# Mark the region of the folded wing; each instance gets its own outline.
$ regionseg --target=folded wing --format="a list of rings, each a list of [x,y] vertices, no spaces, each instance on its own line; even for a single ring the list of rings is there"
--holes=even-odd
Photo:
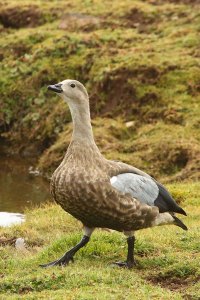
[[[150,177],[147,177],[133,173],[125,173],[114,176],[110,180],[112,186],[124,194],[128,193],[129,194],[141,202],[150,206],[158,206],[160,213],[167,212],[171,212],[178,213],[186,215],[185,211],[180,207],[178,205],[164,186]]]

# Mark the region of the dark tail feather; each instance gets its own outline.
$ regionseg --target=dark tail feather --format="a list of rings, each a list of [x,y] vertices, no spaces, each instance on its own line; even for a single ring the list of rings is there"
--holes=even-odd
[[[188,230],[188,229],[184,223],[179,219],[175,216],[173,214],[174,221],[174,225],[181,227],[183,230]]]
[[[162,213],[163,212],[172,212],[182,214],[186,216],[187,215],[185,211],[179,206],[165,187],[160,183],[155,180],[156,183],[159,189],[159,193],[157,198],[154,202],[155,205],[159,207],[159,211]]]
[[[188,215],[186,213],[179,205],[175,212],[181,214],[185,215],[186,216]]]

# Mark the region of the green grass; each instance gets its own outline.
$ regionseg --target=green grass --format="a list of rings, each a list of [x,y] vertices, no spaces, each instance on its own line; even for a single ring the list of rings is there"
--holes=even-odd
[[[133,270],[121,269],[112,265],[112,262],[125,259],[127,250],[125,238],[121,233],[104,231],[99,229],[95,231],[88,245],[76,254],[74,263],[66,267],[56,267],[42,270],[38,265],[57,258],[81,239],[81,224],[56,205],[50,204],[26,212],[26,222],[22,225],[4,229],[0,228],[0,236],[8,237],[23,237],[26,242],[28,251],[24,253],[17,252],[13,246],[7,246],[1,247],[0,256],[0,299],[7,299],[199,299],[199,282],[200,274],[199,243],[200,209],[198,204],[199,198],[199,183],[169,185],[168,187],[177,198],[189,215],[182,218],[188,227],[188,233],[174,226],[165,226],[143,230],[136,233],[137,240],[135,249],[137,265]]]
[[[68,108],[54,95],[47,92],[47,85],[68,78],[78,79],[86,85],[90,96],[94,133],[97,144],[104,155],[109,159],[122,160],[146,171],[164,182],[174,182],[169,187],[175,197],[188,213],[188,217],[183,219],[189,228],[187,233],[174,226],[144,230],[137,233],[136,254],[138,265],[134,270],[123,270],[112,266],[112,261],[126,258],[126,243],[121,234],[96,230],[89,245],[78,253],[74,264],[65,268],[39,269],[39,264],[56,258],[80,239],[81,225],[55,205],[49,205],[27,212],[27,219],[24,225],[0,230],[0,237],[25,237],[28,251],[26,254],[18,253],[12,246],[0,247],[0,299],[171,299],[199,299],[199,225],[199,193],[200,145],[199,116],[200,112],[199,83],[200,78],[199,67],[199,4],[195,1],[166,1],[116,0],[112,1],[86,0],[45,1],[35,0],[34,4],[29,0],[12,0],[3,2],[0,8],[0,45],[1,89],[0,112],[0,139],[5,145],[6,154],[18,152],[23,155],[37,156],[37,163],[43,174],[50,174],[61,161],[69,143],[72,129],[71,118]],[[85,27],[80,24],[80,16],[74,21],[70,22],[65,30],[60,28],[63,14],[84,14],[97,18],[98,26],[90,21]],[[5,15],[10,24],[5,24]]]
[[[33,8],[31,0],[21,1],[12,0],[3,3],[0,9],[1,33],[0,42],[1,74],[0,78],[1,92],[0,137],[12,147],[6,151],[38,155],[38,166],[45,173],[49,174],[58,165],[69,142],[70,117],[68,108],[54,95],[47,92],[46,88],[48,84],[57,82],[66,78],[75,78],[84,83],[89,90],[96,141],[98,145],[108,158],[121,159],[153,174],[165,181],[199,179],[199,160],[200,150],[199,115],[200,111],[199,104],[199,6],[196,0],[194,5],[181,1],[160,1],[156,4],[149,1],[103,1],[59,1],[35,1]],[[95,18],[97,25],[90,20],[86,27],[81,22],[80,13]],[[62,19],[67,20],[69,16],[64,14],[76,14],[76,18],[68,23],[67,29],[61,29]],[[125,124],[132,120],[134,124],[129,130]],[[6,15],[9,24],[4,24]],[[104,143],[100,140],[104,135]]]

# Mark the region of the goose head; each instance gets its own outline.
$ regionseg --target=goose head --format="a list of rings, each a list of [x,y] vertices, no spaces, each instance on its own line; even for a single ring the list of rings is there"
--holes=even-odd
[[[56,93],[66,102],[67,102],[69,106],[73,104],[74,105],[79,105],[83,103],[84,102],[88,102],[89,100],[87,91],[85,87],[79,81],[67,79],[54,85],[50,85],[48,86],[48,90],[54,91]]]
[[[92,130],[90,119],[89,97],[86,88],[79,81],[67,79],[58,83],[54,85],[49,85],[47,89],[54,92],[60,96],[68,105],[71,112],[73,123],[73,133],[72,140],[81,140],[81,142],[85,141],[91,144],[95,145]]]

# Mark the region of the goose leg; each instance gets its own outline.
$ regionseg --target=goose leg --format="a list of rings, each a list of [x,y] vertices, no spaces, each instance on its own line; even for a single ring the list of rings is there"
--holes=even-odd
[[[68,265],[70,261],[74,262],[74,258],[73,258],[76,252],[86,245],[89,242],[90,238],[91,235],[94,229],[88,228],[89,227],[84,227],[85,234],[83,236],[80,242],[71,249],[64,254],[61,258],[52,262],[45,264],[41,264],[40,267],[44,267],[45,268],[47,267],[59,265],[60,266],[64,266]]]
[[[124,262],[117,262],[113,263],[121,267],[125,267],[129,269],[133,268],[135,265],[136,264],[134,258],[134,251],[135,237],[133,236],[131,236],[127,238],[128,250],[127,256],[127,260]]]

